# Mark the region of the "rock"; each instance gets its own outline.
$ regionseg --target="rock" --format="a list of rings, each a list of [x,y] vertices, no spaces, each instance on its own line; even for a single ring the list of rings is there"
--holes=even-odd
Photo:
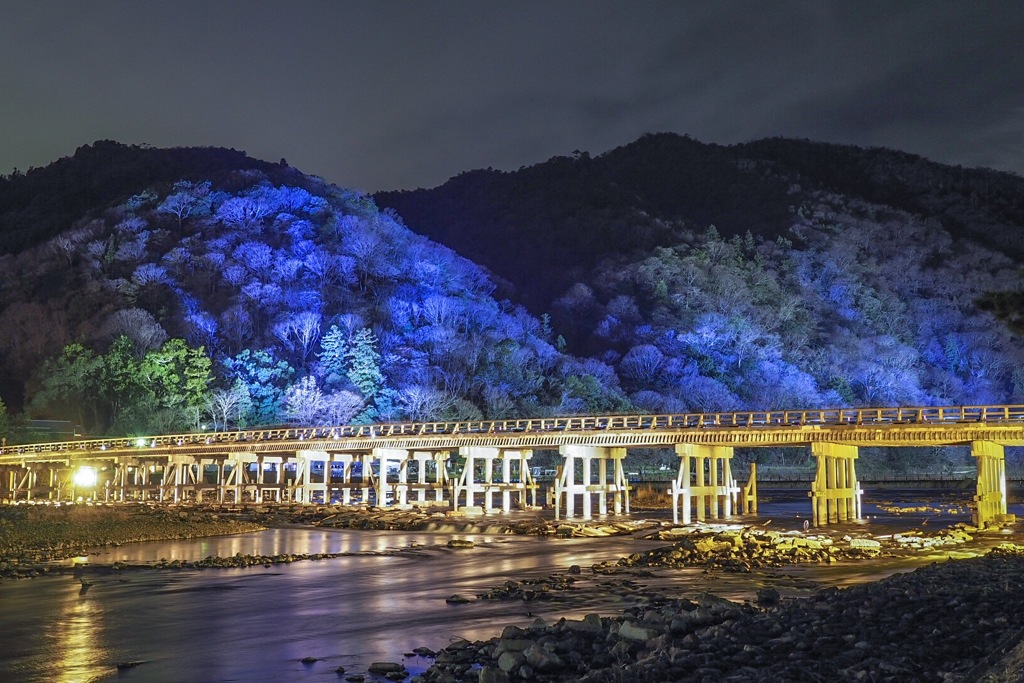
[[[575,620],[566,620],[563,625],[563,629],[573,631],[591,633],[598,633],[602,632],[603,628],[602,622],[600,616],[596,614],[588,614],[584,619],[579,621]]]
[[[498,668],[507,673],[512,673],[518,670],[526,660],[522,652],[503,652],[497,659]]]
[[[503,638],[498,641],[492,656],[497,657],[506,652],[523,652],[531,646],[535,644],[535,641],[530,639],[509,639]]]
[[[660,629],[650,627],[640,626],[631,621],[624,621],[620,627],[618,633],[619,637],[625,639],[645,643],[649,640],[656,637],[661,633]]]
[[[479,671],[479,683],[508,683],[509,679],[508,674],[500,668],[489,666],[484,666]]]
[[[564,663],[559,656],[540,645],[535,644],[528,648],[523,653],[529,666],[539,671],[546,672],[560,669],[564,667]]]
[[[501,636],[502,640],[507,639],[521,638],[526,634],[525,630],[514,625],[508,625],[503,628]]]
[[[756,602],[760,605],[768,607],[773,606],[778,604],[780,600],[780,594],[775,588],[764,588],[758,590],[757,593]]]
[[[376,674],[383,674],[404,672],[406,671],[403,664],[391,662],[373,662],[368,668],[368,672]]]
[[[444,600],[449,604],[462,604],[471,602],[470,599],[458,594],[454,594]]]
[[[475,545],[473,541],[461,539],[452,539],[448,541],[447,546],[449,548],[473,548]]]

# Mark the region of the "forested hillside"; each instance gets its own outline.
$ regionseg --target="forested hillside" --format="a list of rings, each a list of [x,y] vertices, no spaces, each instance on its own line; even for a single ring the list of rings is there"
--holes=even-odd
[[[100,142],[48,167],[0,180],[1,322],[9,333],[0,338],[0,394],[14,417],[70,419],[92,434],[123,434],[264,424],[439,419],[636,411],[667,412],[867,405],[1024,402],[1024,349],[1019,338],[1024,181],[1008,174],[948,167],[897,152],[774,139],[725,148],[673,135],[653,135],[594,158],[582,152],[509,173],[487,170],[464,173],[438,189],[364,196],[291,169],[226,150],[152,150]]]
[[[138,433],[237,425],[469,418],[627,409],[628,403],[617,393],[614,370],[596,361],[578,361],[557,351],[549,330],[519,307],[493,299],[487,273],[451,250],[408,231],[394,214],[379,211],[370,198],[291,171],[288,182],[274,183],[260,162],[220,174],[218,179],[144,183],[123,200],[84,213],[62,232],[18,253],[1,257],[0,322],[15,333],[0,337],[5,402],[30,417],[67,418],[82,424],[88,433]]]
[[[1021,340],[983,308],[1019,317],[1019,296],[999,293],[1018,291],[1024,228],[1024,180],[1011,174],[949,167],[903,153],[788,140],[768,140],[731,147],[703,144],[683,136],[654,134],[595,158],[579,153],[508,173],[489,170],[462,174],[437,189],[377,194],[378,203],[398,210],[412,229],[445,241],[509,281],[509,292],[538,314],[550,312],[554,331],[567,340],[569,351],[597,358],[613,367],[635,407],[650,411],[709,410],[817,405],[951,404],[1024,400]]]

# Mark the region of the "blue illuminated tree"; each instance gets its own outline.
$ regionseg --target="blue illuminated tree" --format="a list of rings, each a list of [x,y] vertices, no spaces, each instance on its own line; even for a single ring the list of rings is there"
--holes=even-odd
[[[320,415],[324,408],[324,398],[313,376],[305,376],[295,383],[289,386],[285,391],[283,399],[284,415],[290,422],[302,425],[313,425],[317,423]]]
[[[283,394],[295,373],[294,369],[285,361],[276,359],[271,350],[250,351],[246,349],[235,356],[222,361],[225,372],[231,382],[240,381],[247,390],[252,402],[251,412],[246,417],[248,424],[256,425],[275,424],[283,421]]]

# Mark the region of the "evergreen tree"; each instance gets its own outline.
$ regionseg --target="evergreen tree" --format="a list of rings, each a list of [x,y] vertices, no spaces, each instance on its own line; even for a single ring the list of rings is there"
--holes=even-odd
[[[283,422],[283,394],[295,372],[287,362],[277,360],[270,350],[251,351],[246,349],[234,357],[225,359],[223,363],[226,373],[232,382],[239,380],[248,391],[251,401],[251,412],[243,417],[249,425],[265,425]]]

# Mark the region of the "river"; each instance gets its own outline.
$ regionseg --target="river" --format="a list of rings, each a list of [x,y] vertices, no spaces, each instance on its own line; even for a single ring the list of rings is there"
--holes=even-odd
[[[551,621],[596,612],[612,616],[632,598],[601,587],[603,578],[586,571],[587,566],[665,543],[628,537],[564,539],[480,534],[446,534],[289,528],[181,542],[144,543],[96,550],[91,563],[152,563],[161,559],[196,560],[211,555],[302,553],[351,553],[340,558],[240,569],[130,571],[90,575],[90,587],[67,575],[0,583],[0,681],[80,682],[105,680],[159,682],[338,681],[337,667],[362,674],[373,661],[400,661],[415,673],[430,665],[428,659],[404,656],[418,646],[440,649],[454,638],[490,638],[511,622],[524,627],[538,616]],[[935,560],[958,556],[958,551],[944,551],[897,561],[857,563],[844,566],[803,566],[743,575],[706,574],[700,569],[665,572],[638,582],[689,597],[705,589],[736,600],[753,599],[757,589],[771,584],[785,594],[801,594],[823,585],[842,585],[873,579]],[[444,599],[456,593],[472,597],[509,579],[538,578],[566,570],[573,563],[584,568],[578,584],[591,589],[565,592],[548,601],[476,601],[469,604],[447,604]],[[955,515],[926,512],[895,516],[866,501],[865,522],[827,529],[831,536],[860,532],[886,533],[930,522],[934,527],[958,520]],[[782,529],[801,529],[807,501],[780,500],[762,503],[760,516],[741,520]],[[475,540],[473,549],[449,549],[446,544],[453,537]],[[988,545],[1003,539],[993,534]],[[302,663],[307,656],[320,661]]]

